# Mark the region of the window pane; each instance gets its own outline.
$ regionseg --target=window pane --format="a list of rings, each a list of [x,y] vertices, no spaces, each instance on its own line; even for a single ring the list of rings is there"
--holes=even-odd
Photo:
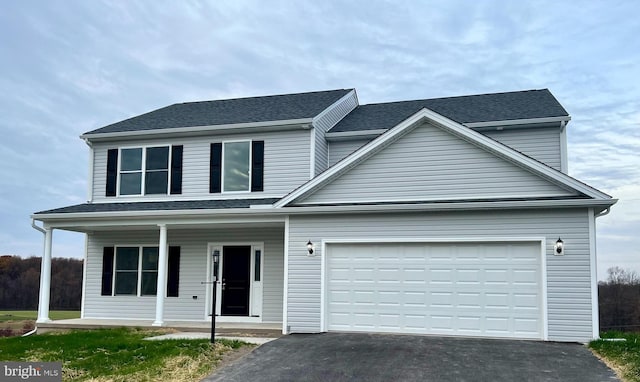
[[[224,170],[224,191],[249,191],[249,171],[250,165],[249,161],[250,147],[250,142],[232,142],[224,144],[224,156],[223,160]]]
[[[139,195],[141,192],[141,180],[142,176],[141,173],[123,173],[120,177],[120,195]]]
[[[146,170],[168,169],[169,155],[169,147],[154,147],[152,148],[147,148],[146,151],[146,165],[145,163]]]
[[[115,295],[137,295],[137,279],[138,273],[136,272],[126,271],[122,272],[116,271],[115,288]]]
[[[116,271],[125,270],[138,271],[138,265],[139,251],[138,247],[118,247],[116,254]]]
[[[142,160],[142,148],[135,148],[133,149],[121,149],[121,171],[130,171],[141,170]]]
[[[157,289],[157,272],[151,272],[147,271],[142,273],[141,288],[141,295],[156,295]]]
[[[153,171],[151,172],[147,172],[145,178],[145,194],[167,194],[168,175],[168,171]]]
[[[158,263],[159,251],[157,247],[143,247],[142,267],[143,271],[148,270],[153,270],[157,271],[158,267]]]

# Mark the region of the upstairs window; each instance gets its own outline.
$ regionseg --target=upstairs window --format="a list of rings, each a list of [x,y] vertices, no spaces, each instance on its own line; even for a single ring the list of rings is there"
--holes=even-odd
[[[264,153],[264,141],[230,141],[232,142],[211,143],[210,170],[210,193],[231,192],[252,192],[263,191]]]
[[[223,145],[223,179],[222,186],[223,192],[246,191],[250,191],[250,142],[225,142]]]
[[[182,146],[161,146],[157,147],[112,149],[108,150],[107,165],[106,197],[119,195],[124,196],[136,195],[171,194],[181,194],[182,172]]]

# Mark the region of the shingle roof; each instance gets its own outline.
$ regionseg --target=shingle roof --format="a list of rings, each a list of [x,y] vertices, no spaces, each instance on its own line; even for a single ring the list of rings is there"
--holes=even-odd
[[[220,200],[171,201],[155,202],[136,202],[104,203],[86,203],[59,208],[37,212],[35,215],[62,213],[84,213],[107,212],[151,211],[180,210],[222,209],[239,208],[248,208],[252,205],[271,205],[280,199],[276,198],[266,198],[264,199],[242,199]]]
[[[336,125],[329,132],[343,132],[388,129],[396,125],[423,108],[427,108],[459,123],[466,123],[537,118],[569,116],[566,111],[555,98],[548,89],[464,96],[363,105],[359,106]]]
[[[208,126],[231,124],[313,118],[353,89],[340,89],[336,90],[269,96],[219,100],[198,102],[178,103],[85,133],[87,135],[102,133],[124,132],[163,129],[181,127]]]

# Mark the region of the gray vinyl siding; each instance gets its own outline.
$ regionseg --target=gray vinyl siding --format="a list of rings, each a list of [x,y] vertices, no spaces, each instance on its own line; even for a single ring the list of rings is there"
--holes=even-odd
[[[100,202],[154,200],[170,200],[191,199],[215,197],[215,199],[234,199],[248,197],[258,198],[283,196],[309,179],[309,168],[310,146],[308,130],[291,130],[246,134],[234,134],[184,138],[136,140],[110,144],[100,143],[94,144],[94,152],[93,202]],[[160,195],[113,197],[105,197],[107,150],[111,148],[126,147],[139,147],[143,145],[171,145],[183,145],[183,179],[181,195]],[[250,140],[265,140],[264,167],[264,192],[229,193],[209,194],[209,179],[210,143],[234,140]]]
[[[561,140],[559,127],[546,127],[544,128],[519,128],[502,130],[482,131],[483,134],[529,156],[554,168],[561,171]]]
[[[542,238],[546,238],[546,254],[548,327],[549,341],[588,341],[592,338],[590,255],[588,213],[586,209],[564,209],[553,211],[492,211],[474,212],[382,214],[291,216],[288,249],[288,300],[287,321],[290,332],[316,332],[320,331],[321,272],[322,240],[358,239],[381,240],[385,238],[437,239],[448,238]],[[553,245],[559,236],[565,241],[565,256],[553,256]],[[315,257],[307,256],[306,243],[310,239],[315,245]]]
[[[314,121],[315,147],[315,175],[319,174],[328,168],[329,165],[328,143],[325,138],[325,133],[349,113],[358,105],[355,91],[352,92],[324,112],[321,117]]]
[[[353,139],[355,140],[335,141],[329,141],[329,166],[332,166],[372,140],[373,139]]]
[[[516,197],[572,195],[572,193],[552,183],[449,133],[429,124],[425,123],[406,134],[316,192],[302,202],[307,203],[363,202],[382,201],[503,198]]]
[[[206,293],[210,285],[200,283],[207,280],[207,243],[235,243],[264,242],[263,297],[263,322],[282,322],[283,294],[284,228],[271,226],[251,229],[223,228],[208,230],[168,230],[169,245],[181,247],[179,284],[179,297],[171,297],[165,298],[164,320],[204,320],[206,312]],[[101,280],[103,247],[117,245],[158,245],[159,232],[145,231],[125,231],[120,232],[106,232],[89,234],[86,270],[87,283],[83,298],[85,303],[84,318],[117,318],[154,320],[156,297],[108,296],[101,296]],[[193,296],[198,296],[194,301]]]

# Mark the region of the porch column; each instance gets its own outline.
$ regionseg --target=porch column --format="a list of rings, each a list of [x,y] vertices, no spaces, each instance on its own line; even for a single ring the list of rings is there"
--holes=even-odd
[[[43,323],[50,322],[49,313],[51,282],[51,268],[52,246],[52,237],[53,229],[49,228],[44,228],[45,233],[44,242],[44,251],[41,263],[40,285],[39,296],[38,316],[36,323]]]
[[[166,293],[167,267],[168,260],[167,257],[167,228],[165,224],[159,224],[160,231],[159,248],[158,270],[157,283],[156,315],[155,320],[152,325],[155,326],[162,326],[164,323],[163,315],[164,311],[164,301]]]

